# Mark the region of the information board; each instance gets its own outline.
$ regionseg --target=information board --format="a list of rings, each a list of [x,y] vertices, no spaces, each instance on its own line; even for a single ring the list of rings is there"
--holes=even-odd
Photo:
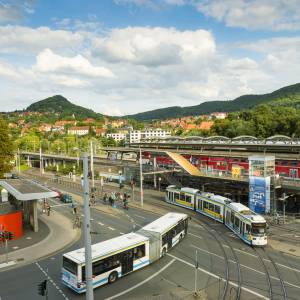
[[[270,211],[270,177],[256,177],[252,176],[250,177],[249,178],[249,208],[259,214],[263,214],[271,212]]]

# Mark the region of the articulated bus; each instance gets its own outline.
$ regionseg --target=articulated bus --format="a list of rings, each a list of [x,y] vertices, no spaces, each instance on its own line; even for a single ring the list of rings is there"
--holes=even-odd
[[[173,185],[167,187],[165,200],[169,203],[190,209],[198,212],[224,224],[237,235],[247,244],[257,246],[262,246],[267,244],[266,227],[266,220],[261,216],[252,211],[246,206],[239,203],[236,203],[225,197],[211,193],[201,192],[197,189],[189,188],[178,188]]]
[[[162,257],[186,235],[188,226],[188,215],[179,213],[169,213],[140,229],[139,231],[126,234],[92,245],[92,262],[93,284],[94,288],[109,283],[113,283],[119,278],[130,273],[146,266]],[[62,283],[78,293],[82,293],[86,291],[85,269],[85,252],[83,248],[63,254],[62,277]]]

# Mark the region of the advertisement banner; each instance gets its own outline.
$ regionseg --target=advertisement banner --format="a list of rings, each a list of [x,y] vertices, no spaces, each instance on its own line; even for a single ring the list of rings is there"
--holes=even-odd
[[[264,214],[270,212],[270,177],[251,177],[253,176],[249,177],[249,208],[259,214]]]

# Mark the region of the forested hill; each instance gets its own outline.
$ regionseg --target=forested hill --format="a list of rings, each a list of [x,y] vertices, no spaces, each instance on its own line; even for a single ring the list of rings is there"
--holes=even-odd
[[[181,117],[186,116],[208,114],[214,112],[232,112],[250,108],[260,104],[271,102],[275,104],[283,105],[296,106],[300,105],[300,82],[298,84],[287,86],[275,91],[271,93],[259,95],[244,95],[230,101],[211,101],[205,102],[195,106],[183,107],[176,106],[159,109],[136,114],[127,116],[128,117],[143,121]]]
[[[60,95],[54,95],[56,96],[49,97],[43,100],[34,103],[27,107],[26,111],[37,112],[43,112],[58,113],[62,117],[67,116],[65,117],[69,117],[74,114],[77,119],[86,118],[93,118],[97,119],[102,117],[102,115],[97,113],[90,109],[85,108],[74,104],[69,101],[64,97]]]

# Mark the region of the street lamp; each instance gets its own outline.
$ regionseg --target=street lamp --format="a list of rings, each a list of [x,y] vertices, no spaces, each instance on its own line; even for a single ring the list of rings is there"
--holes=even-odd
[[[291,195],[286,195],[286,193],[283,193],[281,198],[279,198],[277,199],[283,202],[283,224],[285,224],[285,211],[286,199],[287,199],[292,196],[293,196],[293,194]]]
[[[158,178],[159,184],[159,192],[161,187],[161,182],[162,178],[160,177]]]

